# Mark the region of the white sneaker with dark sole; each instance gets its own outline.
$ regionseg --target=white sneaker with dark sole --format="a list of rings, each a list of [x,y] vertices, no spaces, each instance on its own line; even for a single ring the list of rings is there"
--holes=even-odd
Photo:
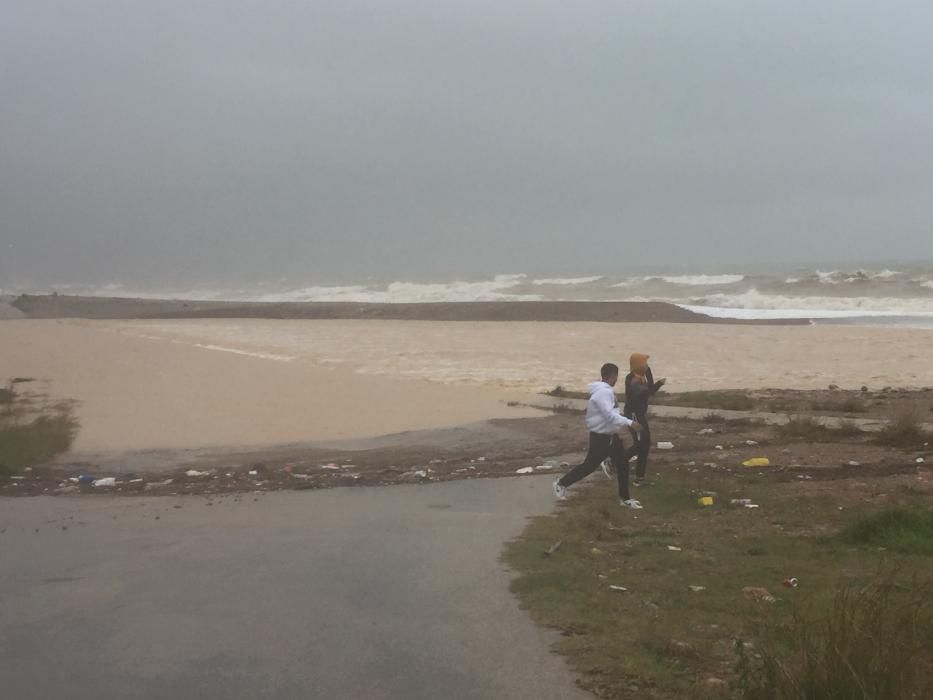
[[[611,459],[608,458],[602,461],[601,466],[603,472],[607,479],[612,480],[613,476],[611,471],[612,463]]]
[[[620,500],[620,506],[631,509],[636,510],[644,509],[643,508],[642,504],[638,501],[634,499],[630,499],[626,500]]]
[[[557,499],[560,500],[567,500],[566,488],[560,485],[559,480],[555,480],[553,483],[554,492]]]

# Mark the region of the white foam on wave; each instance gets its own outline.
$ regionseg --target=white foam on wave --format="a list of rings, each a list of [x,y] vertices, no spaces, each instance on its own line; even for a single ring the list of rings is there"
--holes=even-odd
[[[239,355],[286,362],[291,362],[297,358],[293,356],[255,351],[249,351],[237,348],[233,348],[211,344],[193,343],[194,347],[210,350],[230,353]]]
[[[692,310],[706,309],[697,312],[735,318],[844,318],[898,316],[933,317],[933,299],[913,298],[800,296],[763,294],[754,288],[741,294],[715,294],[692,300],[687,303],[672,302]]]
[[[532,284],[538,286],[573,286],[593,283],[602,280],[604,276],[588,276],[590,277],[567,278],[546,278],[533,280]]]
[[[681,286],[722,286],[739,283],[745,280],[745,275],[729,274],[711,275],[701,274],[697,275],[653,276],[630,278],[611,286],[614,288],[625,288],[654,283],[664,283]]]
[[[867,271],[863,269],[859,269],[851,272],[846,272],[838,270],[826,271],[817,270],[815,274],[817,281],[822,284],[829,284],[833,285],[842,284],[850,284],[858,282],[875,281],[884,281],[901,275],[901,272],[889,269],[885,269],[874,272]],[[789,284],[791,280],[787,280]]]
[[[922,283],[921,284],[922,287],[933,290],[933,280],[929,280]]]
[[[316,302],[401,303],[462,302],[497,301],[542,301],[541,295],[509,294],[508,290],[522,283],[526,275],[512,275],[500,275],[488,280],[439,283],[394,282],[383,288],[371,286],[310,287],[263,295],[260,300],[270,302]]]

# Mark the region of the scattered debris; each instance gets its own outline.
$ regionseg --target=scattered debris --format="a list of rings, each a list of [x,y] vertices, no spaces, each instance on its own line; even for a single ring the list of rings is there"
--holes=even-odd
[[[750,440],[745,440],[744,443],[747,446],[759,446],[759,444],[757,441],[748,439]]]
[[[329,463],[330,464],[321,465],[321,469],[332,470],[338,470],[341,468],[336,465],[337,464]],[[252,471],[251,474],[253,473]]]
[[[557,468],[553,465],[547,464],[542,464],[544,465],[539,465],[534,468],[536,470],[551,470]]]
[[[208,476],[210,472],[199,471],[191,469],[186,471],[185,475],[190,478],[198,478]],[[255,471],[251,471],[250,474],[255,476],[256,472]]]
[[[860,465],[861,464],[857,461],[852,460],[847,463],[847,466],[852,467],[859,467]]]
[[[559,540],[552,545],[544,552],[545,556],[550,556],[554,554],[563,544],[563,540]]]
[[[116,481],[114,477],[106,477],[93,481],[92,485],[95,487],[113,487],[116,485]]]
[[[799,582],[797,578],[788,578],[783,581],[783,585],[788,588],[796,588],[799,586]]]
[[[722,450],[725,448],[721,445],[717,445],[713,448],[715,449],[718,450]]]
[[[517,474],[529,474],[534,472],[536,468],[532,467],[524,467],[517,470],[516,471]]]
[[[758,458],[753,458],[743,461],[742,465],[746,467],[767,467],[771,466],[770,460],[766,457],[756,457]]]
[[[776,602],[776,598],[770,594],[770,593],[767,589],[758,587],[746,587],[742,589],[743,594],[746,599],[751,601],[772,603]]]
[[[668,645],[668,651],[672,656],[692,658],[698,656],[696,649],[688,643],[676,640],[671,640]]]
[[[691,591],[695,593],[700,592],[706,591],[708,589],[704,586],[694,585],[689,585],[688,588]]]
[[[591,554],[598,556],[599,556],[603,555],[603,551],[595,547],[591,549]]]
[[[614,591],[623,592],[628,592],[629,589],[625,587],[616,585],[610,585],[609,588]]]
[[[923,457],[919,457],[914,461],[918,464],[922,464],[925,461]]]
[[[78,477],[77,482],[82,485],[89,485],[95,483],[96,477],[89,475],[82,475]]]
[[[715,503],[711,496],[703,496],[698,499],[698,504],[702,506],[711,506]]]
[[[714,434],[715,431],[711,428],[705,428],[700,430],[695,434],[700,435],[709,435]]]
[[[662,441],[657,443],[657,449],[662,450],[670,450],[674,449],[674,443],[666,441]]]
[[[683,550],[681,548],[676,546],[668,545],[667,548],[670,552],[671,551],[679,552]]]
[[[161,487],[169,485],[173,483],[174,479],[170,478],[159,482],[148,482],[146,485],[146,490],[150,490]]]

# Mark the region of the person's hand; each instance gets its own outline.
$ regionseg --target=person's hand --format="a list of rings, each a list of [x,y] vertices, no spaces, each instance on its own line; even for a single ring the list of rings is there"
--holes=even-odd
[[[641,424],[636,421],[633,421],[630,428],[636,432],[641,432],[643,428]]]

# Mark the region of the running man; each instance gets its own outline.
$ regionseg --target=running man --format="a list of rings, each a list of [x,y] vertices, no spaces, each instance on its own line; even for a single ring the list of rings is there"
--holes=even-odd
[[[620,506],[633,509],[642,509],[642,505],[629,494],[629,460],[634,454],[636,447],[625,449],[621,434],[627,427],[636,432],[641,430],[640,424],[623,416],[619,411],[613,388],[619,379],[619,367],[609,362],[601,368],[602,380],[589,385],[590,395],[586,413],[585,424],[589,431],[589,447],[585,460],[554,483],[555,496],[562,500],[566,498],[566,489],[591,473],[608,457],[612,457],[617,472]]]

